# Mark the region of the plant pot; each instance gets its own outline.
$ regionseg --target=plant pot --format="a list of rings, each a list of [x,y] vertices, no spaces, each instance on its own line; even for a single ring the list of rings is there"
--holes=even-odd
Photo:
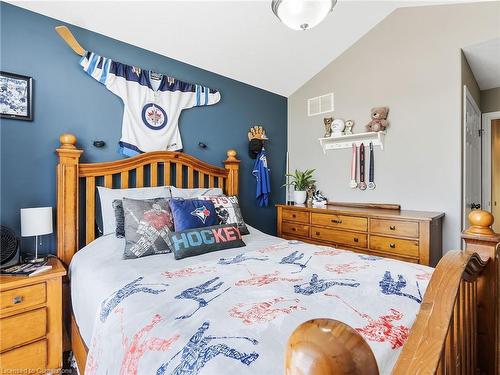
[[[306,200],[307,196],[306,191],[297,191],[297,190],[293,192],[293,195],[295,204],[304,204]]]

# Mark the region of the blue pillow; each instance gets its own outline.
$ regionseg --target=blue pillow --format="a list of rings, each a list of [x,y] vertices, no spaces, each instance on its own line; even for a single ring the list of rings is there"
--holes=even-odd
[[[174,220],[175,231],[182,231],[188,229],[212,226],[218,224],[218,219],[213,202],[204,200],[194,199],[171,199],[169,203]]]
[[[172,232],[168,233],[169,245],[174,254],[176,260],[208,253],[221,250],[246,246],[242,239],[240,231],[236,224],[226,224],[200,228],[196,228],[183,231]]]

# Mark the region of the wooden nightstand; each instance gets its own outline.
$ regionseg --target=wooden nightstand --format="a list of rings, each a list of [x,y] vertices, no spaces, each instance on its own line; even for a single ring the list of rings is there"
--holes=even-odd
[[[32,277],[18,276],[0,276],[0,368],[3,373],[10,370],[25,373],[33,369],[41,373],[46,369],[60,369],[62,365],[62,278],[66,273],[65,267],[57,258],[50,258],[49,262],[52,266],[51,270]]]

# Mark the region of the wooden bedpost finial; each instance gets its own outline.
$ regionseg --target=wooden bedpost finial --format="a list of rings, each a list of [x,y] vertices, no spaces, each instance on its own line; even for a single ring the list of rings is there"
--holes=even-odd
[[[364,338],[354,329],[342,322],[331,319],[313,319],[299,325],[288,339],[285,355],[285,373],[289,375],[327,375],[331,374],[368,375],[379,375],[378,367],[373,353]]]
[[[237,154],[236,150],[232,149],[231,149],[227,151],[227,157],[226,161],[235,161],[237,160],[236,156]]]
[[[65,149],[76,149],[76,145],[77,139],[75,135],[67,133],[61,135],[59,139],[61,144],[60,148]]]
[[[495,233],[491,227],[494,221],[494,217],[490,212],[482,210],[472,210],[468,216],[470,227],[463,232],[467,234],[486,235],[494,235]]]
[[[228,170],[228,174],[226,184],[226,191],[225,191],[227,195],[238,195],[238,175],[239,165],[240,161],[236,157],[237,153],[235,149],[231,149],[227,151],[227,158],[224,162],[225,168]]]

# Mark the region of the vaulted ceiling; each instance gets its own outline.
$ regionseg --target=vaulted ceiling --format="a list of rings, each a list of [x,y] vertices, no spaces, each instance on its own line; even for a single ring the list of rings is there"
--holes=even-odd
[[[315,28],[304,32],[289,30],[271,12],[270,1],[204,1],[8,1],[16,5],[105,35],[246,83],[285,96],[289,96],[399,6],[408,6],[437,4],[446,2],[402,1],[340,1],[325,21]]]
[[[481,90],[485,90],[500,87],[500,38],[496,38],[482,43],[469,46],[463,48],[464,53],[479,86]]]

